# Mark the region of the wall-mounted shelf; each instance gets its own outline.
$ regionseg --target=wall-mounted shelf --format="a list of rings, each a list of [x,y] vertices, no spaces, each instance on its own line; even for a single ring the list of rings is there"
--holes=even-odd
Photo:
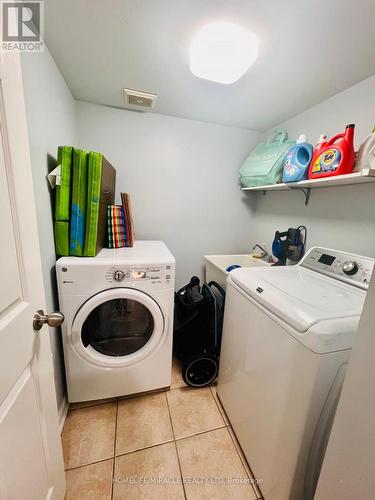
[[[307,205],[309,200],[310,192],[311,188],[324,188],[336,186],[341,186],[367,183],[371,182],[375,182],[375,169],[366,169],[359,172],[355,172],[350,174],[302,181],[291,183],[284,183],[269,185],[242,188],[243,191],[261,191],[265,194],[267,191],[300,190],[305,194],[305,205]]]

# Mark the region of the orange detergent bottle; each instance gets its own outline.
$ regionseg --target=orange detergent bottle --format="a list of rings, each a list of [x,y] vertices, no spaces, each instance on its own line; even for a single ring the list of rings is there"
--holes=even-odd
[[[346,128],[345,133],[334,136],[321,148],[314,152],[314,155],[309,168],[308,179],[314,179],[351,173],[353,169],[355,161],[355,156],[353,140],[354,138],[354,124],[349,124]]]

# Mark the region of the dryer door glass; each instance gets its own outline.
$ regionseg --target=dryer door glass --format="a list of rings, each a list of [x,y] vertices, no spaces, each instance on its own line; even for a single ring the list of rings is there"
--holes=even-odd
[[[82,342],[85,347],[91,345],[93,349],[104,355],[111,356],[125,356],[133,353],[145,346],[152,336],[154,329],[154,320],[152,314],[146,306],[136,300],[128,298],[117,298],[104,302],[91,311],[83,325],[81,334]]]

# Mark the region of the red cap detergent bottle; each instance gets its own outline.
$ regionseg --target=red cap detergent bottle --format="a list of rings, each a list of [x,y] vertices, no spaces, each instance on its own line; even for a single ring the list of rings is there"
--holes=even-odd
[[[337,135],[333,137],[321,147],[314,151],[314,155],[309,168],[308,178],[313,179],[351,173],[353,169],[355,160],[355,156],[353,140],[354,136],[354,124],[349,124],[346,128],[345,133]]]

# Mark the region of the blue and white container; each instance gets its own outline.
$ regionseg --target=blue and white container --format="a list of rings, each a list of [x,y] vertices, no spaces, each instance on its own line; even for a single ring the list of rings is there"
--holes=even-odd
[[[283,176],[282,178],[284,183],[295,182],[307,179],[308,172],[308,168],[312,159],[313,153],[313,146],[307,142],[306,134],[301,134],[296,143],[290,147],[285,158],[283,170]]]

